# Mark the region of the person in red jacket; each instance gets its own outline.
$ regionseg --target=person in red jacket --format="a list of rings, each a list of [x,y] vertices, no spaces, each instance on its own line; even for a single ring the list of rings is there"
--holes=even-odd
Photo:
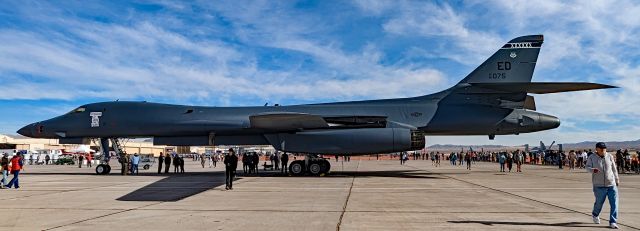
[[[87,165],[88,167],[92,167],[92,163],[93,157],[91,153],[87,154],[86,161],[87,159]]]
[[[12,175],[13,173],[13,177],[11,180],[5,187],[10,188],[15,184],[15,188],[18,189],[19,187],[19,173],[23,166],[23,161],[21,155],[17,154],[16,156],[15,154],[11,160],[11,164],[10,169]]]

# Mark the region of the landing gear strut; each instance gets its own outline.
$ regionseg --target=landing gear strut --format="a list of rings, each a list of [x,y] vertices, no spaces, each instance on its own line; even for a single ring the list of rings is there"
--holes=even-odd
[[[331,166],[329,161],[320,157],[316,155],[311,154],[307,154],[304,160],[298,160],[294,161],[290,164],[289,169],[290,173],[295,176],[300,176],[308,174],[314,176],[320,176],[329,173]]]
[[[100,144],[102,155],[100,162],[101,163],[97,165],[95,170],[97,175],[104,175],[109,174],[111,170],[111,166],[109,165],[110,157],[109,146],[109,142],[110,140],[116,153],[116,155],[118,155],[123,152],[120,144],[117,138],[100,138]]]

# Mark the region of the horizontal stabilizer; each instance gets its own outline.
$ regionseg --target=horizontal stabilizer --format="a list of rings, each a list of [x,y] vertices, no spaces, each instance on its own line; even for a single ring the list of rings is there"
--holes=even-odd
[[[518,93],[522,92],[538,94],[543,94],[565,92],[577,91],[590,90],[601,89],[616,88],[618,87],[602,84],[592,83],[570,82],[532,82],[530,83],[471,83],[472,86],[493,90],[505,92],[509,92]]]
[[[329,127],[328,123],[320,116],[303,113],[296,113],[280,112],[278,113],[268,113],[250,116],[250,123],[252,128],[253,128],[282,131],[287,130],[312,129],[325,128]]]

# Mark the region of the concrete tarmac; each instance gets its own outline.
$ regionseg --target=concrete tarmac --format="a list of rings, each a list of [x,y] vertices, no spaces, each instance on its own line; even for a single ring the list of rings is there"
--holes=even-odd
[[[96,176],[93,169],[70,166],[27,166],[20,178],[21,188],[0,190],[0,230],[273,230],[543,230],[600,230],[607,227],[609,207],[606,202],[601,215],[602,225],[592,224],[590,213],[594,201],[589,174],[580,169],[559,171],[556,167],[524,165],[524,173],[499,173],[497,163],[476,163],[470,171],[443,161],[441,167],[434,167],[430,160],[409,160],[406,165],[400,165],[399,161],[354,160],[346,162],[331,160],[333,173],[324,177],[286,177],[274,172],[261,171],[258,176],[244,176],[240,167],[232,192],[224,190],[224,173],[220,165],[216,168],[202,168],[199,163],[187,159],[186,174],[157,175],[155,170],[142,170],[139,176],[120,176],[116,166],[108,176]],[[640,175],[622,175],[619,225],[626,230],[640,230]]]

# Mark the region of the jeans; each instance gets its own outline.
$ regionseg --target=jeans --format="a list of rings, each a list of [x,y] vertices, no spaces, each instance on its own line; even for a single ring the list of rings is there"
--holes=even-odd
[[[610,206],[610,214],[609,223],[617,223],[618,207],[618,190],[616,186],[604,187],[598,187],[594,186],[593,191],[595,196],[595,200],[594,207],[592,213],[593,216],[599,216],[603,205],[606,198],[608,198]]]
[[[132,168],[131,170],[132,174],[138,174],[138,164],[132,164]]]
[[[8,171],[6,170],[2,170],[2,178],[1,183],[3,187],[5,186],[7,182],[6,181],[8,177]]]
[[[233,184],[233,182],[235,174],[235,169],[228,168],[225,172],[226,187],[228,188],[232,188]]]
[[[19,172],[21,171],[17,170],[19,171],[14,171],[13,174],[14,175],[10,182],[7,185],[8,188],[11,188],[15,183],[15,188],[19,188]]]

